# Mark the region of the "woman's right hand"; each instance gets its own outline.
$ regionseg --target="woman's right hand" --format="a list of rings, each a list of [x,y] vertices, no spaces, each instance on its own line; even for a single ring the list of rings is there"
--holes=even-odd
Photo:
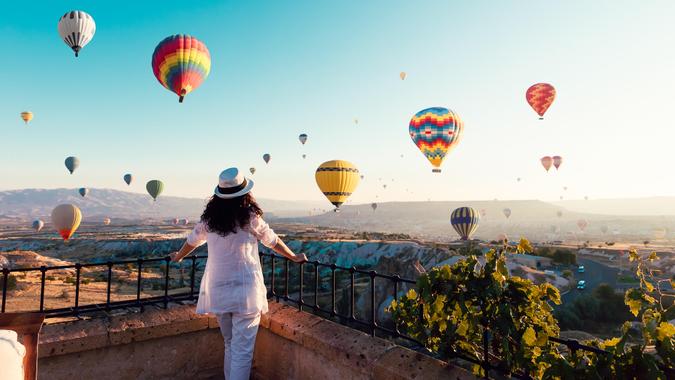
[[[299,254],[295,254],[295,256],[291,258],[291,260],[297,263],[302,263],[307,261],[307,258],[305,254],[303,253],[297,253]]]

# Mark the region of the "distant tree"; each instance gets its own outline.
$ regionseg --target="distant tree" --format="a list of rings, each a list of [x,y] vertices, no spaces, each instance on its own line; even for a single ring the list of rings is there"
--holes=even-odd
[[[8,291],[15,290],[17,286],[17,280],[16,276],[9,274],[11,275],[8,275],[7,289]]]
[[[562,273],[562,277],[566,278],[567,279],[571,279],[573,276],[573,272],[570,270],[564,270]]]

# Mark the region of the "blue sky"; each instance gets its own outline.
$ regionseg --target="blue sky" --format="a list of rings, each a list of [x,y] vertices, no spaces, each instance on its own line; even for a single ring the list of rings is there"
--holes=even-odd
[[[34,1],[29,8],[15,1],[5,5],[2,25],[4,74],[0,108],[0,190],[34,187],[103,187],[143,192],[146,179],[163,179],[167,195],[202,197],[210,195],[220,170],[230,166],[256,167],[256,196],[280,199],[323,199],[314,182],[314,170],[323,160],[346,159],[357,165],[366,177],[351,200],[356,203],[387,200],[528,199],[556,200],[562,195],[567,199],[675,195],[675,183],[668,170],[673,161],[672,101],[675,82],[675,3],[668,1],[502,1],[183,1],[141,2],[99,1]],[[208,45],[213,64],[208,79],[181,104],[155,80],[149,63],[154,48],[165,36],[178,33],[190,33]],[[411,115],[433,105],[455,110],[466,122],[463,140],[444,162],[442,175],[432,174],[430,165],[410,140],[406,130]],[[58,18],[71,8],[87,11],[97,22],[97,34],[76,60],[55,31]],[[559,96],[541,122],[523,99],[525,90],[536,81],[553,83]],[[538,163],[541,156],[558,154],[566,159],[559,172],[546,173]],[[62,161],[71,154],[83,161],[75,175],[68,175]],[[26,109],[35,112],[35,119],[25,128],[18,114]],[[129,189],[121,179],[126,171],[138,179]],[[302,147],[296,137],[305,131],[310,138]],[[269,166],[261,160],[264,152],[273,155]],[[401,71],[409,73],[405,81],[398,79]]]

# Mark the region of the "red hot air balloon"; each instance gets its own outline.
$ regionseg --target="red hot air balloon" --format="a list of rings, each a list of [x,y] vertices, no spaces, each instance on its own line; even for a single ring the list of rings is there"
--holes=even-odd
[[[553,164],[556,169],[557,170],[558,170],[563,161],[563,158],[560,156],[554,156],[552,157],[553,161]]]
[[[195,38],[188,35],[174,35],[166,38],[157,45],[153,54],[151,63],[154,75],[161,84],[170,91],[176,93],[179,97],[179,102],[183,101],[184,96],[200,86],[204,79],[208,76],[211,66],[211,60],[209,51],[204,43]]]
[[[540,120],[543,120],[543,116],[554,100],[556,95],[556,91],[554,87],[547,83],[537,83],[528,88],[526,92],[526,100],[534,110],[540,116]]]
[[[540,159],[542,165],[545,169],[548,172],[552,165],[554,161],[552,157],[548,156],[545,156]]]

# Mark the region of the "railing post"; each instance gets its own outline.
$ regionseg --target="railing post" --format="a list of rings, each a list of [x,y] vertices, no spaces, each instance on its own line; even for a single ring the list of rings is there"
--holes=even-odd
[[[353,321],[353,320],[357,319],[355,317],[355,267],[351,267],[349,270],[350,274],[350,310],[349,319]]]
[[[374,338],[376,335],[376,330],[377,324],[376,317],[377,313],[376,313],[375,280],[377,274],[376,271],[370,271],[369,274],[370,278],[371,302],[371,334]]]
[[[336,270],[337,266],[335,264],[331,264],[330,268],[331,268],[332,275],[331,296],[331,317],[336,315],[337,314],[336,309]]]
[[[397,274],[395,275],[394,276],[394,295],[393,299],[396,300],[398,299],[398,285],[400,280],[400,276]],[[398,325],[397,321],[395,319],[394,322],[394,329],[398,337],[402,336],[401,335]]]
[[[164,292],[164,308],[167,309],[168,305],[168,298],[169,278],[169,265],[171,260],[170,257],[166,257],[165,260],[165,271]]]
[[[195,300],[194,299],[194,296],[196,280],[195,278],[196,274],[196,256],[191,256],[192,263],[191,264],[191,270],[190,287],[190,291],[191,299]]]
[[[276,291],[276,283],[275,279],[276,265],[276,258],[273,254],[271,257],[271,291],[272,296],[276,297],[276,302],[279,302],[280,299]]]
[[[142,306],[141,305],[141,298],[142,276],[142,267],[143,259],[138,257],[137,262],[138,267],[137,278],[137,290],[136,305],[141,306],[141,310],[143,310]]]
[[[106,310],[110,310],[111,291],[112,271],[113,263],[109,261],[107,263],[107,284],[106,305]]]
[[[316,310],[320,310],[320,308],[318,304],[318,299],[319,283],[320,285],[319,278],[318,261],[314,263],[314,277],[315,281],[314,288],[314,309]]]
[[[40,312],[44,311],[44,295],[46,276],[46,269],[45,265],[40,267],[41,277],[40,300],[40,309],[39,307]]]
[[[300,263],[299,266],[300,273],[299,276],[299,282],[300,287],[299,292],[298,307],[300,311],[302,311],[304,302],[303,300],[304,290],[303,292],[304,282],[304,263]]]
[[[289,298],[289,272],[290,262],[288,259],[284,259],[285,270],[285,274],[284,283],[285,281],[284,299],[287,301]]]
[[[489,360],[489,332],[488,328],[486,324],[484,324],[483,335],[483,352],[484,358],[482,366],[484,371],[484,377],[489,380],[489,371],[490,367]]]
[[[80,263],[76,263],[76,277],[75,302],[75,306],[74,310],[76,315],[78,314],[79,304],[80,281],[81,273],[81,269],[82,267]]]
[[[3,279],[2,281],[3,285],[2,290],[2,299],[0,308],[0,312],[4,313],[5,311],[6,303],[6,299],[8,284],[8,277],[10,272],[8,268],[3,268],[2,271],[3,275]]]

